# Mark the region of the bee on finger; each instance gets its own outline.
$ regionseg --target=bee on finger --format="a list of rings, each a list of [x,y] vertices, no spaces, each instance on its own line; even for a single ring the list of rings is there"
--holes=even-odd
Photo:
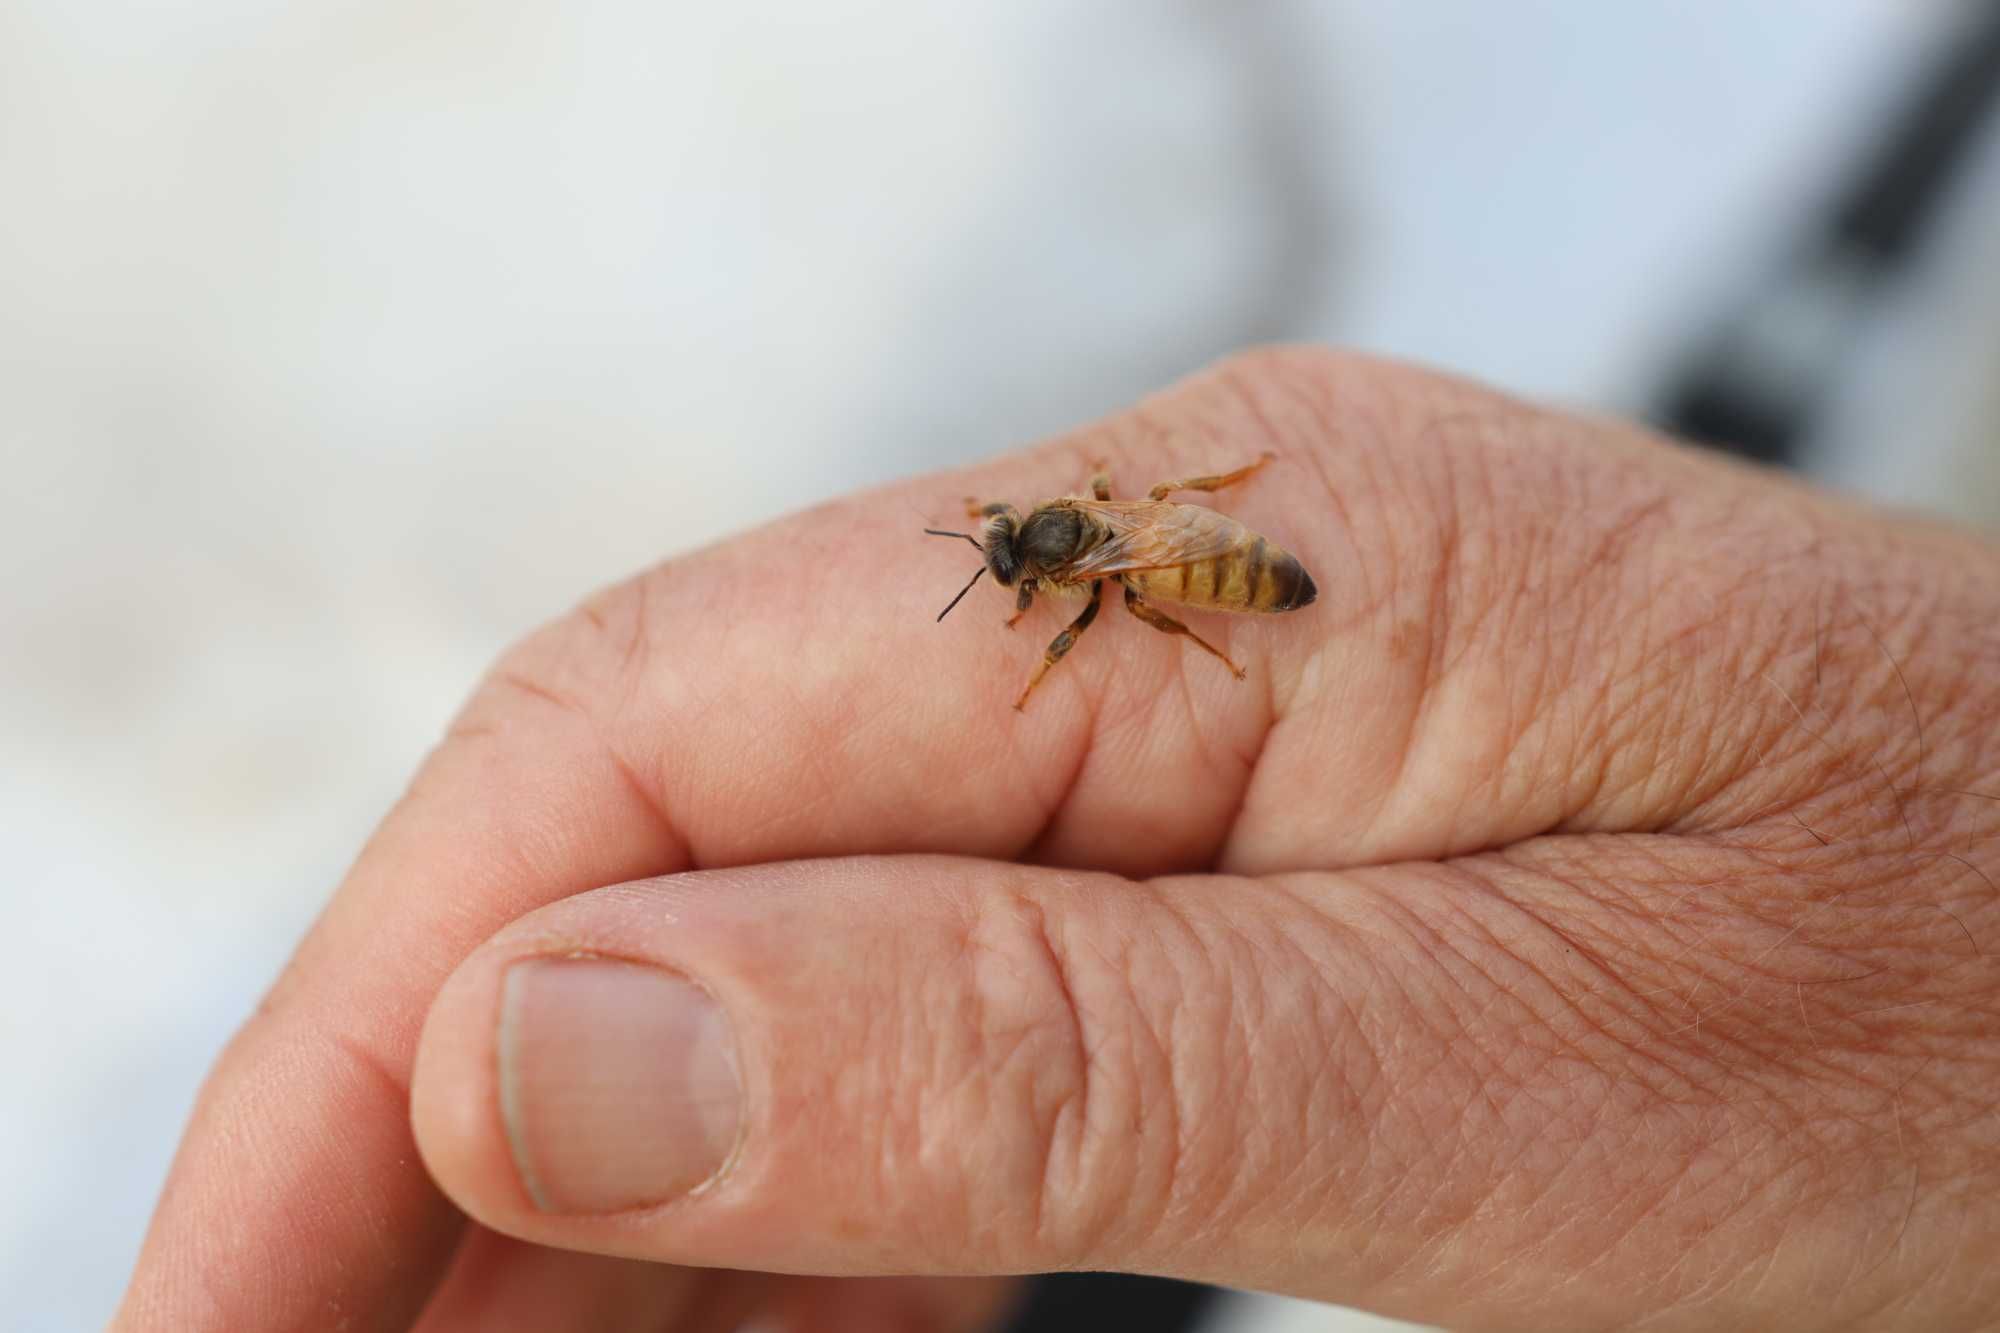
[[[1091,498],[1063,497],[1038,503],[1024,518],[1011,504],[967,502],[969,516],[987,520],[980,535],[927,528],[927,534],[967,540],[980,550],[985,562],[938,617],[940,622],[987,572],[1002,586],[1017,588],[1015,614],[1005,623],[1011,628],[1026,613],[1038,593],[1088,596],[1085,606],[1049,646],[1013,706],[1020,711],[1035,688],[1096,618],[1106,581],[1121,583],[1129,612],[1161,632],[1185,637],[1223,662],[1240,681],[1246,672],[1223,652],[1156,607],[1155,602],[1233,613],[1277,613],[1308,606],[1316,599],[1316,584],[1297,558],[1238,521],[1207,507],[1171,502],[1165,497],[1177,491],[1215,491],[1249,477],[1273,458],[1269,453],[1233,472],[1162,482],[1141,501],[1112,500],[1107,476],[1093,478]]]

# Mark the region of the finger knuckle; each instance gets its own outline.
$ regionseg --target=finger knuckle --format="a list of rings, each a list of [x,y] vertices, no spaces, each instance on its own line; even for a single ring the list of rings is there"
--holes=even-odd
[[[605,587],[564,615],[529,634],[506,651],[490,671],[451,730],[448,741],[464,741],[501,731],[525,709],[552,709],[574,715],[594,724],[607,721],[644,677],[653,639],[648,610],[651,586],[662,571],[652,570]]]
[[[1145,1208],[1147,1197],[1165,1197],[1170,1189],[1147,1164],[1170,1153],[1150,1151],[1144,1110],[1173,1091],[1126,968],[1091,944],[1080,904],[1018,887],[982,898],[967,929],[969,1062],[980,1090],[975,1102],[987,1113],[986,1131],[978,1140],[987,1160],[968,1166],[995,1194],[973,1210],[1003,1254],[1024,1264],[1059,1267],[1082,1265]]]
[[[571,686],[601,697],[616,697],[644,676],[654,639],[649,611],[654,587],[665,575],[665,567],[657,567],[604,587],[515,650],[521,666],[559,687]]]

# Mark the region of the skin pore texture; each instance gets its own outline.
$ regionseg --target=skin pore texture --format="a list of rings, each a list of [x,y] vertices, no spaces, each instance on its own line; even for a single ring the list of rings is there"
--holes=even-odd
[[[1079,1267],[1151,1272],[1324,1298],[1460,1328],[1986,1328],[2000,1313],[2000,552],[1968,533],[1854,506],[1617,424],[1549,413],[1454,380],[1348,355],[1289,348],[1245,354],[1077,434],[982,466],[836,502],[620,582],[514,648],[482,683],[205,1087],[115,1328],[732,1329],[753,1315],[787,1328],[982,1328],[1009,1299],[1008,1274]],[[941,628],[931,620],[975,553],[921,536],[973,495],[1019,503],[1082,491],[1101,460],[1124,495],[1269,451],[1275,462],[1210,501],[1297,554],[1320,586],[1316,605],[1282,617],[1189,616],[1248,676],[1130,619],[1115,597],[1018,715],[1019,681],[1075,607],[1039,607],[1008,634],[1006,592],[980,586]]]

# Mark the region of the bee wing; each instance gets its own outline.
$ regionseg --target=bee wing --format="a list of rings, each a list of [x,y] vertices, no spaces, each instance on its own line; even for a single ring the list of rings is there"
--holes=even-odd
[[[1132,572],[1181,566],[1223,555],[1242,544],[1248,534],[1241,524],[1211,509],[1163,501],[1076,501],[1072,505],[1102,521],[1114,534],[1065,569],[1065,577],[1078,581]]]

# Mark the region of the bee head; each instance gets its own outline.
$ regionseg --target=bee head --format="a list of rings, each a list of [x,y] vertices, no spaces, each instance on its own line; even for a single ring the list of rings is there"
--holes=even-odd
[[[986,524],[980,544],[988,568],[997,583],[1011,587],[1022,572],[1022,557],[1018,545],[1024,526],[1018,514],[1010,509],[993,515]]]
[[[1023,571],[1018,550],[1018,539],[1022,524],[1019,514],[1010,506],[994,507],[981,539],[965,532],[931,529],[923,530],[930,535],[966,540],[982,553],[984,561],[960,591],[936,618],[941,622],[981,577],[989,572],[1004,586],[1012,586]]]

